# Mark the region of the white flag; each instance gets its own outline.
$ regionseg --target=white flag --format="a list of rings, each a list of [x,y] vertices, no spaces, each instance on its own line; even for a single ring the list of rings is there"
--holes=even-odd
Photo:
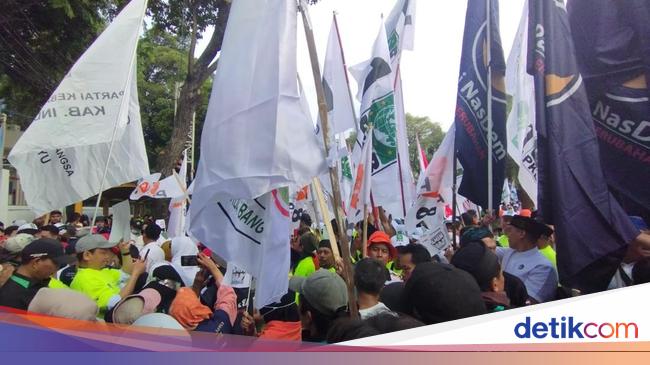
[[[399,200],[384,204],[384,208],[393,214],[393,217],[404,218],[405,212],[414,202],[416,198],[416,184],[410,163],[409,146],[407,135],[406,120],[401,78],[399,67],[401,59],[402,49],[413,50],[413,45],[415,21],[415,0],[397,0],[386,21],[385,25],[390,57],[391,69],[391,80],[393,80],[395,99],[395,115],[397,146],[401,171],[398,172],[400,180],[398,188],[399,194]]]
[[[176,198],[184,196],[184,194],[178,182],[174,176],[170,176],[160,181],[161,173],[153,173],[155,174],[148,175],[138,180],[136,187],[131,194],[129,200],[138,200],[144,196],[156,199]]]
[[[276,188],[291,185],[306,185],[314,177],[326,171],[325,154],[318,142],[311,119],[303,109],[297,82],[296,54],[297,6],[294,0],[241,0],[233,2],[223,42],[219,64],[215,77],[201,140],[201,155],[194,184],[192,211],[198,211],[218,193],[240,198],[255,198]]]
[[[520,184],[532,201],[537,205],[537,169],[536,146],[537,135],[534,124],[535,118],[534,78],[527,73],[528,6],[526,1],[517,33],[507,62],[506,73],[506,83],[507,93],[512,95],[512,107],[507,120],[507,137],[508,144],[507,149],[508,153],[519,167],[518,178]]]
[[[130,204],[128,199],[112,206],[112,212],[113,216],[109,241],[116,244],[121,241],[128,242],[131,237],[130,223],[131,217]]]
[[[354,184],[349,206],[347,213],[348,223],[356,223],[363,220],[364,218],[363,214],[364,208],[370,205],[370,195],[372,176],[372,159],[373,139],[372,134],[374,129],[370,128],[367,132],[364,138],[365,142],[360,156],[361,158],[357,164]]]
[[[252,276],[244,270],[239,268],[234,264],[228,263],[225,275],[224,274],[223,284],[230,286],[234,288],[249,288],[251,284],[252,280]]]
[[[401,168],[401,175],[400,173],[401,182],[399,186],[400,197],[399,202],[391,207],[384,207],[387,211],[392,212],[393,217],[398,218],[403,218],[405,214],[404,210],[408,210],[413,204],[416,199],[416,182],[411,168],[407,130],[401,79],[401,73],[397,73],[397,80],[395,86],[395,115],[396,125],[397,147],[400,160],[399,165]]]
[[[330,132],[333,135],[345,132],[356,127],[356,123],[353,111],[352,101],[350,100],[349,88],[340,39],[335,20],[333,19],[330,31],[325,58],[323,73],[323,86],[328,107],[328,119],[330,127]]]
[[[363,144],[362,139],[369,125],[373,125],[372,141],[373,151],[373,163],[372,167],[373,185],[373,198],[377,206],[392,207],[402,205],[401,194],[397,193],[400,188],[397,155],[397,146],[395,112],[395,104],[391,74],[390,59],[385,29],[382,23],[373,47],[373,55],[370,59],[349,69],[357,81],[359,88],[357,97],[361,102],[361,109],[359,125],[357,127],[357,139],[353,152],[354,160],[360,160],[361,148]],[[398,212],[388,211],[394,214]]]
[[[418,194],[433,197],[442,196],[446,203],[451,203],[453,176],[454,143],[455,129],[455,124],[451,125],[439,147],[434,154],[424,172],[423,177],[419,179]]]
[[[232,199],[216,197],[201,206],[201,210],[191,210],[192,235],[228,262],[244,270],[256,279],[255,307],[258,308],[277,301],[287,292],[290,257],[289,243],[290,235],[290,226],[288,196],[287,188],[267,193],[256,199]]]
[[[169,237],[178,237],[185,236],[185,219],[187,203],[186,194],[171,199],[169,206],[170,217],[167,231]],[[187,177],[187,169],[188,161],[187,148],[183,152],[183,161],[177,176],[170,176],[174,178],[181,191],[187,189],[186,181]]]
[[[507,179],[504,179],[504,185],[502,191],[502,195],[501,202],[504,204],[511,204],[511,190]]]
[[[128,182],[149,174],[149,170],[140,120],[137,89],[136,50],[146,7],[146,0],[132,0],[76,62],[11,151],[8,159],[18,172],[28,205],[38,214],[62,207],[90,197],[98,193],[109,154],[111,141],[114,137],[114,144],[104,186],[108,188]]]
[[[416,0],[397,0],[393,8],[386,21],[386,31],[389,45],[391,60],[393,60],[392,66],[399,65],[401,54],[402,49],[413,50],[414,48],[415,15],[416,9]]]

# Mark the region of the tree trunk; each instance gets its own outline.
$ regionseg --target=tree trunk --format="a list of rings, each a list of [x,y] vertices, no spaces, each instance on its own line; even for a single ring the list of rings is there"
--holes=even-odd
[[[158,162],[156,169],[166,176],[171,175],[174,168],[185,147],[190,130],[193,116],[201,99],[199,93],[201,86],[216,70],[217,64],[214,60],[221,46],[230,9],[230,1],[223,1],[218,12],[213,35],[208,45],[199,58],[188,63],[188,69],[184,84],[181,88],[177,106],[177,112],[173,124],[172,136]],[[196,32],[192,31],[191,45],[196,44]],[[189,57],[193,58],[194,47],[190,46]]]

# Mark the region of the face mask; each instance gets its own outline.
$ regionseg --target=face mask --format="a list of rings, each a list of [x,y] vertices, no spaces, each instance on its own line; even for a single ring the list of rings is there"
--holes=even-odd
[[[131,233],[136,236],[140,236],[141,234],[142,233],[138,230],[133,229],[132,228]]]

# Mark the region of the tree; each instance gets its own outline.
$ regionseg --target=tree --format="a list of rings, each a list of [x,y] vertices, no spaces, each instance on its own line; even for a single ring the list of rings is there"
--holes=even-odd
[[[161,151],[156,168],[165,174],[169,174],[176,164],[176,159],[181,153],[184,148],[190,128],[193,115],[201,104],[201,100],[206,94],[201,92],[206,80],[214,73],[217,67],[216,57],[221,48],[232,0],[151,0],[149,6],[149,14],[153,19],[156,27],[172,33],[184,40],[188,44],[186,72],[177,105],[177,112],[173,122],[173,128],[171,138],[165,148]],[[196,60],[194,56],[197,41],[210,25],[215,28],[206,48]],[[309,0],[308,4],[314,4],[319,0]]]
[[[440,145],[445,135],[439,123],[431,121],[429,117],[414,116],[408,113],[406,114],[407,136],[409,143],[409,159],[415,176],[418,176],[419,172],[419,161],[417,153],[416,136],[417,135],[420,141],[421,146],[429,159]]]
[[[0,4],[0,72],[0,97],[5,99],[8,113],[12,120],[25,127],[31,122],[38,111],[72,65],[93,41],[107,23],[127,1],[123,0],[3,0]]]
[[[217,67],[216,56],[220,50],[230,9],[230,1],[226,0],[152,0],[149,5],[149,14],[153,18],[154,26],[163,31],[170,32],[187,44],[186,62],[184,79],[178,96],[176,111],[172,126],[171,136],[166,145],[160,152],[155,168],[169,175],[176,164],[176,160],[185,147],[191,127],[193,117],[202,99],[201,90],[206,80],[213,74]],[[194,56],[197,41],[208,26],[214,26],[214,31],[206,48],[196,60]]]

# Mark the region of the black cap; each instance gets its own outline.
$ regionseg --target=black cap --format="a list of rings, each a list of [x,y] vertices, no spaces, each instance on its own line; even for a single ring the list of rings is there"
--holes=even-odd
[[[38,258],[42,259],[47,258],[51,259],[59,266],[72,263],[75,258],[71,256],[66,255],[62,246],[57,240],[49,239],[38,239],[28,244],[23,250],[21,254],[22,256],[22,262],[25,263]]]

